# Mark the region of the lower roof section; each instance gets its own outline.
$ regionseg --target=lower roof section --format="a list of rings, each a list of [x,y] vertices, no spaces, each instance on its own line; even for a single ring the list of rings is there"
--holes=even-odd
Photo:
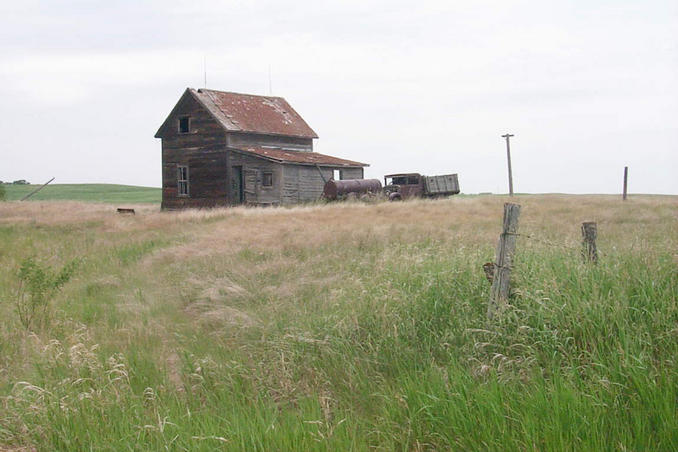
[[[248,147],[235,148],[232,150],[254,155],[281,163],[312,165],[343,167],[366,167],[370,164],[353,161],[309,151],[295,151],[269,147]]]

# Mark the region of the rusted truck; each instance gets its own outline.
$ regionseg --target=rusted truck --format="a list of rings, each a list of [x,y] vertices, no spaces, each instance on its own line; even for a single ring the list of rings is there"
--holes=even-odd
[[[389,200],[393,201],[416,197],[426,197],[430,198],[443,197],[460,193],[457,174],[434,176],[423,176],[418,173],[404,173],[383,176],[385,184],[383,188],[380,181],[376,179],[329,180],[324,184],[323,198],[331,201],[345,199],[351,197],[372,198],[385,195]]]
[[[416,197],[425,197],[429,198],[442,197],[460,193],[458,178],[458,174],[453,174],[433,176],[425,176],[418,173],[402,173],[400,174],[392,174],[384,176],[384,192],[389,200],[393,201]]]

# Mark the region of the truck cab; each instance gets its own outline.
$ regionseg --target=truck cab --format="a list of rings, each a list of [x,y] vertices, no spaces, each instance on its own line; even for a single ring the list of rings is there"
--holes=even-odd
[[[400,200],[415,197],[420,197],[424,195],[424,188],[423,177],[418,173],[402,173],[398,174],[384,175],[384,191],[390,200]]]

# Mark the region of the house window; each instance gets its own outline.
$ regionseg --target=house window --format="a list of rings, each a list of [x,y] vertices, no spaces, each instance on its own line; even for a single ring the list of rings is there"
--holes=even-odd
[[[189,179],[188,166],[177,166],[178,195],[179,196],[189,196]]]
[[[190,117],[188,116],[183,116],[178,118],[178,129],[179,133],[189,133],[190,131]]]
[[[263,172],[262,177],[262,186],[265,187],[272,187],[273,185],[273,173],[271,172]]]
[[[340,180],[341,174],[340,175],[340,170],[334,169],[333,172],[332,179],[336,180]]]

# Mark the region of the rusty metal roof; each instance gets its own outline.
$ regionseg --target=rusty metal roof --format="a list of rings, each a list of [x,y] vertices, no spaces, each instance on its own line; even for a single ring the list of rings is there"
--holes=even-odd
[[[197,90],[190,88],[190,92],[208,109],[227,131],[258,133],[272,135],[280,135],[309,138],[319,138],[316,134],[301,117],[287,102],[284,98],[278,97],[253,95],[202,89]]]
[[[261,147],[245,147],[236,150],[252,154],[283,163],[290,163],[312,165],[344,167],[365,167],[369,164],[339,158],[314,152],[304,151],[294,151],[277,148]]]

